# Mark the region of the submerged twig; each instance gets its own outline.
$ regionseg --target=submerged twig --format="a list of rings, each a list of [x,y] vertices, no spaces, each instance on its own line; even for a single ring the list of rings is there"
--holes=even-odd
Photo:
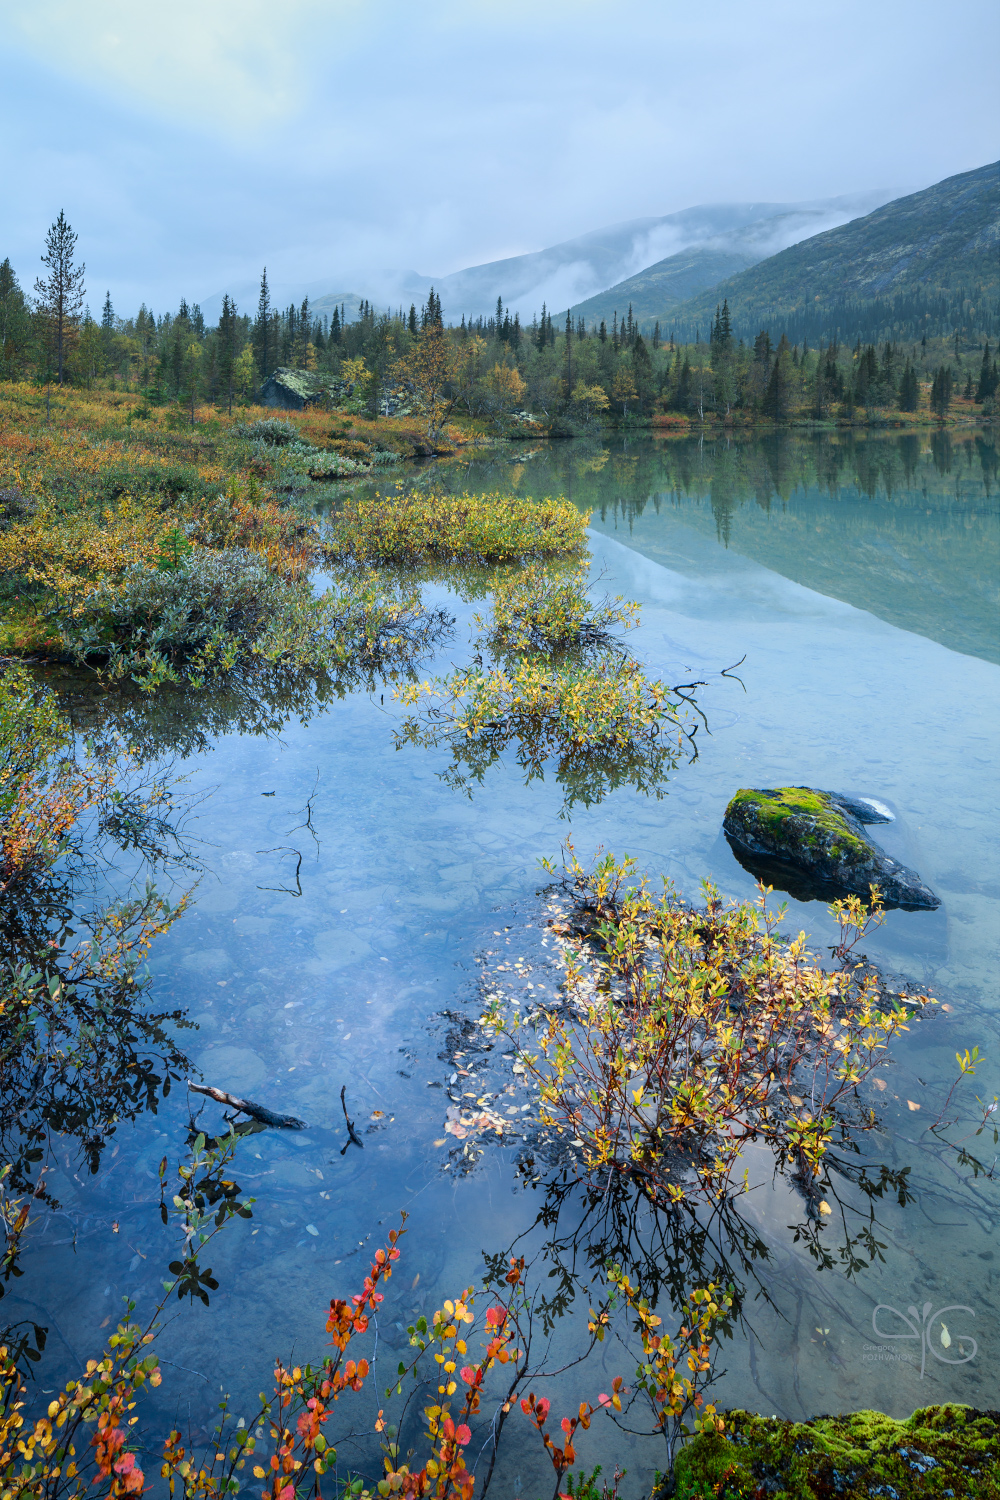
[[[201,1085],[188,1081],[188,1090],[205,1095],[234,1110],[244,1113],[266,1125],[275,1127],[299,1130],[308,1128],[306,1123],[296,1117],[281,1115],[255,1102],[234,1096],[220,1089],[210,1086]]]
[[[363,1143],[356,1133],[353,1122],[348,1115],[346,1107],[346,1085],[342,1086],[340,1097],[345,1120],[347,1126],[349,1138],[340,1152],[341,1156],[345,1155],[349,1145],[353,1143],[363,1150]]]

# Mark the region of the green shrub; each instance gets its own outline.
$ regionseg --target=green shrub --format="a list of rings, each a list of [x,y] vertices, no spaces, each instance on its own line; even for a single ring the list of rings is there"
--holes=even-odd
[[[277,418],[255,420],[248,423],[236,423],[231,430],[234,436],[254,441],[258,441],[270,446],[286,446],[300,441],[301,436],[298,428],[287,421]]]
[[[96,662],[116,678],[129,677],[145,690],[182,678],[199,687],[209,678],[253,667],[285,665],[331,671],[353,670],[360,661],[386,660],[398,664],[424,648],[445,628],[445,616],[425,612],[417,595],[386,584],[374,576],[348,580],[340,588],[315,596],[306,580],[290,580],[269,570],[259,554],[242,549],[197,549],[169,569],[133,565],[116,581],[105,580],[73,613],[66,609],[57,622],[67,656],[81,665]]]

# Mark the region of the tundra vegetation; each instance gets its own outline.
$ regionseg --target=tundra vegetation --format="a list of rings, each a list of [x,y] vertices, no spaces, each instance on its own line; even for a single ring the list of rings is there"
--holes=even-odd
[[[282,489],[282,455],[297,450],[301,430],[317,444],[316,413],[286,421],[218,418],[188,431],[163,431],[153,417],[136,420],[134,406],[123,396],[71,391],[60,394],[54,431],[50,404],[20,386],[7,405],[8,425],[0,436],[2,647],[17,655],[87,667],[129,691],[197,690],[224,683],[249,696],[306,681],[322,696],[362,684],[402,682],[399,698],[412,709],[399,737],[428,745],[448,740],[454,759],[447,778],[467,785],[513,745],[529,780],[551,761],[570,798],[591,801],[624,782],[654,794],[683,749],[683,704],[666,684],[651,681],[612,635],[614,625],[634,622],[635,606],[607,608],[591,600],[584,583],[587,515],[561,498],[531,500],[512,494],[377,493],[366,499],[339,498],[321,515]],[[481,640],[468,670],[416,686],[416,666],[450,631],[449,616],[422,604],[421,583],[430,576],[449,582],[467,596],[497,595],[497,622]],[[329,586],[317,592],[310,576],[323,568]],[[530,631],[514,641],[514,610]]]

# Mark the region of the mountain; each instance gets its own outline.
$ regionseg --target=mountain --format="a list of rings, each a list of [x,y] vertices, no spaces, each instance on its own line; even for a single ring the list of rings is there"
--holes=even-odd
[[[320,312],[331,313],[335,303],[356,304],[364,296],[378,308],[420,306],[432,284],[441,297],[446,321],[457,323],[463,317],[490,316],[499,297],[526,322],[546,303],[554,315],[667,260],[695,249],[730,255],[729,261],[693,260],[688,270],[678,267],[677,297],[685,298],[742,266],[752,264],[797,241],[841,223],[888,200],[889,192],[879,191],[800,203],[732,203],[701,205],[665,216],[635,219],[596,230],[536,252],[497,260],[433,278],[411,270],[343,269],[325,279],[305,284],[273,282],[272,303],[282,307],[307,295]],[[231,291],[243,311],[255,309],[258,287],[248,285]],[[216,321],[222,302],[222,291],[202,299],[201,306],[207,321]],[[339,287],[354,288],[350,294],[335,289]]]
[[[683,302],[705,288],[714,286],[723,279],[754,264],[754,258],[743,252],[696,247],[668,257],[601,293],[575,305],[571,310],[574,317],[584,317],[588,326],[604,320],[610,329],[615,313],[624,316],[631,305],[634,317],[644,325],[663,318],[668,309]]]
[[[1000,162],[948,178],[925,190],[892,201],[865,216],[810,237],[703,291],[681,304],[662,308],[680,337],[690,337],[697,328],[706,329],[718,303],[727,298],[735,333],[752,338],[760,328],[768,327],[774,339],[784,330],[792,339],[830,337],[838,328],[842,337],[872,337],[869,328],[899,326],[902,337],[911,337],[921,318],[943,323],[950,332],[949,318],[967,326],[970,319],[994,320],[1000,283]],[[658,315],[651,304],[646,320]]]

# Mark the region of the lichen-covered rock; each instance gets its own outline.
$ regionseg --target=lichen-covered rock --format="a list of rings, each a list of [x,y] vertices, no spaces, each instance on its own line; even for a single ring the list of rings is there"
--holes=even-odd
[[[716,1496],[721,1500],[746,1500],[761,1495],[777,1500],[899,1500],[952,1496],[957,1500],[997,1500],[1000,1495],[1000,1413],[951,1404],[919,1409],[902,1422],[875,1411],[860,1411],[796,1424],[739,1411],[727,1413],[725,1435],[701,1434],[680,1452],[675,1466],[676,1500]]]
[[[865,834],[863,824],[891,821],[891,815],[878,803],[805,787],[789,787],[773,789],[740,789],[730,801],[724,817],[724,832],[744,866],[797,895],[798,891],[780,880],[781,865],[802,875],[813,888],[803,893],[811,896],[852,893],[868,898],[871,884],[879,886],[884,904],[909,909],[936,909],[941,902],[915,872],[889,856]],[[759,867],[760,860],[776,862],[778,871]]]

